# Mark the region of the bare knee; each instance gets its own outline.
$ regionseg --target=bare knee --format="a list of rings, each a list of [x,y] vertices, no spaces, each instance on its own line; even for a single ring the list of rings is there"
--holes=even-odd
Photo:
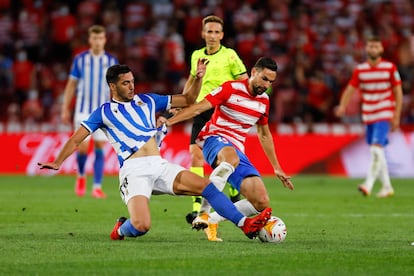
[[[233,167],[237,167],[239,165],[240,161],[239,157],[237,154],[237,153],[233,147],[226,146],[228,147],[223,147],[223,149],[221,149],[217,156],[217,165],[224,161],[231,164]]]

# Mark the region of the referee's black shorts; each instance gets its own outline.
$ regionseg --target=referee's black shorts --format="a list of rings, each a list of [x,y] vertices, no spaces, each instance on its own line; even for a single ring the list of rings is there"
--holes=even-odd
[[[195,141],[199,133],[204,126],[210,119],[214,111],[214,108],[211,108],[211,109],[204,112],[198,115],[193,118],[193,123],[191,133],[190,144],[196,144],[196,142]]]

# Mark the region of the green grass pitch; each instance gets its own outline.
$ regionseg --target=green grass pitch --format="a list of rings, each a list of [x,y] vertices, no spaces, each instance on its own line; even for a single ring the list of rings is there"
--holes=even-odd
[[[410,179],[393,179],[396,195],[392,198],[378,199],[373,196],[364,199],[355,189],[360,180],[336,177],[299,175],[294,177],[295,191],[284,189],[277,180],[270,178],[265,179],[271,199],[273,214],[282,218],[287,225],[288,233],[286,240],[280,244],[268,244],[246,238],[241,231],[229,222],[220,224],[219,235],[225,241],[221,243],[210,242],[205,239],[204,233],[191,230],[184,217],[191,207],[190,197],[153,196],[151,201],[152,217],[152,230],[143,237],[121,241],[110,241],[109,235],[116,218],[127,213],[118,193],[117,176],[105,176],[104,189],[109,198],[102,200],[93,199],[90,194],[80,199],[73,192],[74,176],[35,177],[2,175],[0,179],[0,275],[414,275],[414,217],[414,181]],[[373,194],[379,189],[378,183]]]

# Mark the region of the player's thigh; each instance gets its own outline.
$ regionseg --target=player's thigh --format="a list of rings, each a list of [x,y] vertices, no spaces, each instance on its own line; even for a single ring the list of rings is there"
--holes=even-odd
[[[189,149],[189,150],[191,157],[191,165],[200,167],[204,165],[204,160],[202,151],[198,145],[196,144],[190,144]]]
[[[180,195],[201,195],[202,192],[209,183],[209,180],[187,170],[183,170],[178,174],[177,175],[174,181],[173,188],[175,194]]]

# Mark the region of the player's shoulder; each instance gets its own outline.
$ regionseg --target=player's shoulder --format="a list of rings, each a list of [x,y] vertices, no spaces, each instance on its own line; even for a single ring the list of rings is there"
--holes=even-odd
[[[74,56],[74,59],[79,59],[84,57],[90,53],[89,50],[84,50],[78,53]]]
[[[111,58],[116,59],[118,58],[113,54],[107,51],[105,51],[105,55]]]
[[[206,54],[206,47],[204,47],[193,51],[191,57],[192,55],[192,59],[197,58],[197,59],[206,55],[205,52]]]
[[[382,58],[378,66],[381,68],[383,68],[387,69],[396,67],[396,66],[393,62],[383,59]]]

